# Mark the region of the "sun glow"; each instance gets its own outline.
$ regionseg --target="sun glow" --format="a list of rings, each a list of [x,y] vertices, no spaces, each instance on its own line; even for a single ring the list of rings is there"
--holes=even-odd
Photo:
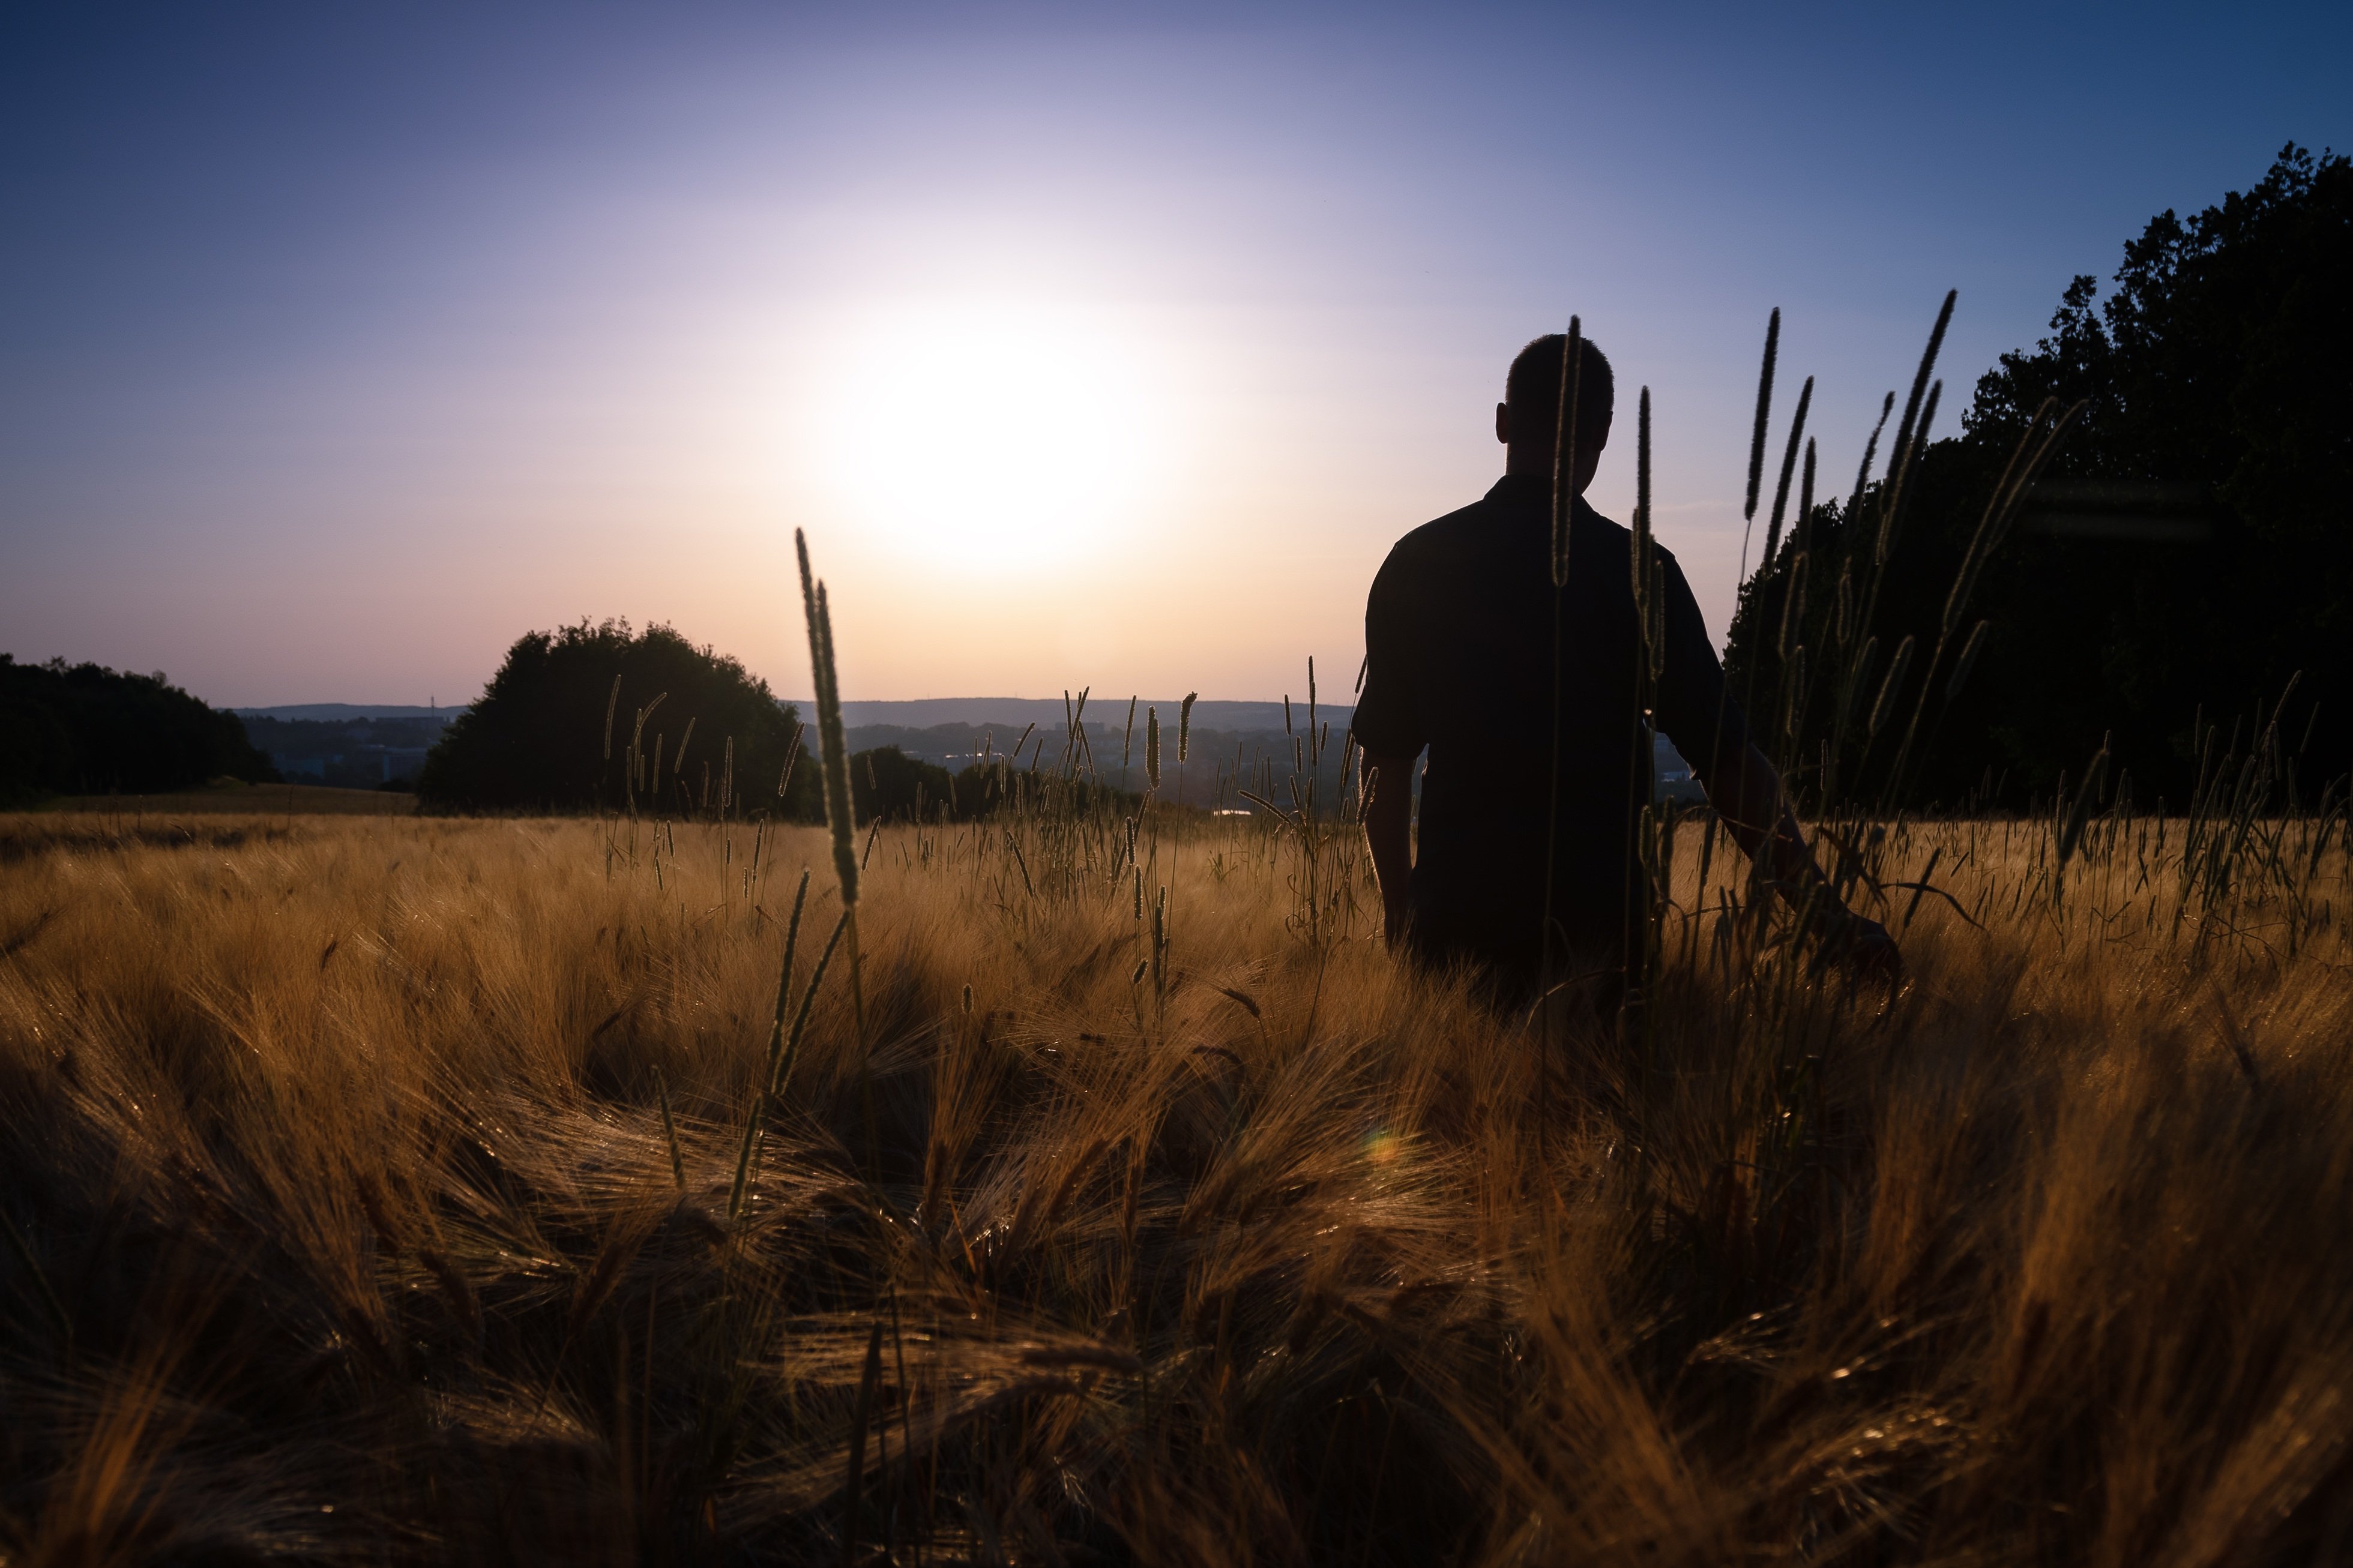
[[[958,563],[1025,568],[1092,551],[1132,528],[1170,461],[1170,398],[1147,370],[1140,335],[1104,315],[1041,305],[976,302],[891,309],[848,325],[818,402],[822,458],[838,501],[848,514],[899,547]]]

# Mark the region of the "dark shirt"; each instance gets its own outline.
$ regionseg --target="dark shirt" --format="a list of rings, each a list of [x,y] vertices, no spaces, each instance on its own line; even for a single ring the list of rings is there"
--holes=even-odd
[[[1555,595],[1550,574],[1550,479],[1506,475],[1479,502],[1414,530],[1394,547],[1371,586],[1366,616],[1366,675],[1351,728],[1366,752],[1409,757],[1428,747],[1410,903],[1414,950],[1431,960],[1470,959],[1520,983],[1535,978],[1542,949],[1548,793],[1553,765]],[[1572,519],[1568,585],[1559,593],[1559,763],[1553,913],[1571,948],[1621,963],[1646,892],[1635,861],[1636,823],[1652,791],[1651,740],[1636,696],[1641,645],[1629,566],[1630,534],[1577,500]],[[1694,598],[1672,554],[1657,550],[1665,584],[1665,654],[1650,718],[1707,779],[1720,756],[1729,765],[1747,741]]]

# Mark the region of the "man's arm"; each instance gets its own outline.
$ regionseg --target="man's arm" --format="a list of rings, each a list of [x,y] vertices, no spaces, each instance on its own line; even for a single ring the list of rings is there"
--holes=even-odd
[[[1778,771],[1753,743],[1742,743],[1731,763],[1699,775],[1711,804],[1736,843],[1754,859],[1764,849],[1768,874],[1778,883],[1792,889],[1814,886],[1823,881],[1794,816],[1786,806]]]
[[[1415,672],[1420,662],[1423,621],[1416,591],[1416,574],[1398,561],[1402,545],[1385,561],[1366,596],[1365,668],[1350,729],[1362,753],[1360,814],[1383,906],[1385,941],[1393,951],[1402,942],[1408,922],[1412,867],[1411,813],[1413,767],[1430,737],[1419,712]]]
[[[1792,906],[1809,907],[1830,946],[1861,966],[1891,973],[1901,968],[1894,943],[1882,926],[1846,910],[1811,857],[1775,767],[1749,740],[1745,721],[1725,690],[1722,670],[1684,576],[1670,555],[1666,563],[1668,658],[1655,717],[1694,768],[1712,805],[1740,847],[1761,862],[1776,889]]]
[[[1778,773],[1754,743],[1743,743],[1730,763],[1702,777],[1711,803],[1735,840],[1754,859],[1762,854],[1768,875],[1783,898],[1794,905],[1812,903],[1817,917],[1828,921],[1830,941],[1863,967],[1892,972],[1902,966],[1894,941],[1883,926],[1846,910],[1813,859],[1794,814],[1787,807]]]
[[[1364,784],[1360,803],[1360,815],[1382,900],[1386,943],[1394,950],[1400,942],[1407,923],[1411,868],[1410,817],[1413,756],[1366,752],[1362,765]]]

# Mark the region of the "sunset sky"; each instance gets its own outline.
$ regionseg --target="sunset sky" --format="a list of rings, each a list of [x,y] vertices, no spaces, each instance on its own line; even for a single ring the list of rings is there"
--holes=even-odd
[[[1618,366],[1622,417],[1592,499],[1622,521],[1632,489],[1632,396],[1654,390],[1660,536],[1683,561],[1719,641],[1734,601],[1749,406],[1767,311],[1784,309],[1782,415],[1810,372],[1825,472],[1848,484],[1880,395],[1904,384],[1945,289],[1961,292],[1944,365],[1947,432],[1996,354],[2036,338],[2072,274],[2112,272],[2123,241],[2161,208],[2196,209],[2258,180],[2282,143],[2353,145],[2353,8],[987,5],[10,5],[0,37],[0,651],[160,670],[216,704],[467,701],[518,633],[586,616],[664,622],[741,657],[786,695],[808,690],[790,538],[802,526],[831,589],[847,697],[1117,692],[1260,699],[1302,689],[1306,658],[1342,689],[1358,664],[1364,589],[1399,533],[1478,496],[1502,468],[1490,414],[1514,350],[1577,312]]]

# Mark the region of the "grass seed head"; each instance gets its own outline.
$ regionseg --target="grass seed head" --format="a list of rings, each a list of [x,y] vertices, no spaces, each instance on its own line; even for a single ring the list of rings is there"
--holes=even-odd
[[[829,617],[829,605],[825,586],[813,577],[805,535],[796,529],[796,541],[810,649],[819,734],[822,784],[838,879],[845,909],[855,907],[859,895],[860,867],[854,837],[854,806],[849,782],[847,744],[839,702],[838,677]]]
[[[1778,353],[1778,342],[1780,324],[1780,310],[1777,307],[1771,310],[1763,354],[1754,419],[1744,507],[1744,521],[1752,521],[1757,505]]]

